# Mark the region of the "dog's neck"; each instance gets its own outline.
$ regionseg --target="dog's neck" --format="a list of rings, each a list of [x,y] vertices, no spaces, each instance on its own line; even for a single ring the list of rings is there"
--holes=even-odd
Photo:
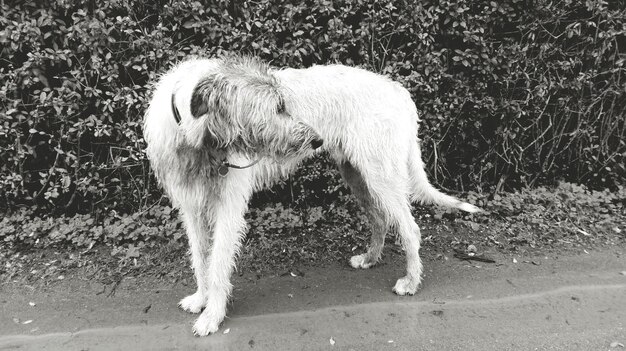
[[[260,159],[258,158],[249,164],[248,164],[244,166],[235,165],[228,162],[227,163],[227,161],[226,157],[218,168],[218,174],[221,176],[226,176],[228,173],[230,168],[239,169],[244,169],[252,167],[260,161]]]

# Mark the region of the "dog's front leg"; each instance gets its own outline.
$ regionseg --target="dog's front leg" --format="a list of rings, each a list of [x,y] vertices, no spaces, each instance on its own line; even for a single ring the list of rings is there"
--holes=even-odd
[[[237,183],[234,188],[226,186],[221,195],[221,201],[217,201],[214,205],[212,216],[215,220],[212,235],[213,240],[208,261],[207,269],[204,274],[203,281],[197,283],[206,285],[206,304],[204,310],[196,321],[193,327],[194,334],[204,336],[217,331],[226,314],[226,305],[232,289],[230,277],[235,265],[235,256],[239,248],[246,229],[244,214],[246,210],[249,195],[240,189],[236,189]]]
[[[191,256],[191,261],[195,276],[197,285],[197,291],[193,294],[186,297],[179,302],[179,307],[188,312],[193,313],[200,313],[206,304],[206,296],[208,296],[205,276],[208,269],[208,255],[210,251],[212,239],[205,211],[201,206],[189,206],[181,208],[181,216],[186,228],[189,241]]]

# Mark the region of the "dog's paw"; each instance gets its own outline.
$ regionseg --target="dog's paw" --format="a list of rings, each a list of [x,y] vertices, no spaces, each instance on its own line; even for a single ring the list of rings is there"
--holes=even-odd
[[[398,295],[404,296],[405,295],[411,295],[415,294],[419,286],[420,282],[420,278],[412,278],[409,276],[405,276],[405,277],[398,279],[393,289],[392,290]]]
[[[200,313],[206,304],[206,300],[205,300],[200,292],[197,292],[184,298],[179,302],[178,306],[185,311],[191,313]]]
[[[373,266],[375,263],[370,260],[368,255],[366,254],[359,254],[361,255],[356,255],[351,257],[350,262],[350,264],[353,268],[358,269],[367,269]]]
[[[192,329],[194,335],[199,336],[206,336],[210,334],[214,333],[218,330],[220,325],[224,318],[224,315],[220,315],[213,313],[209,313],[209,311],[205,310],[196,321]]]

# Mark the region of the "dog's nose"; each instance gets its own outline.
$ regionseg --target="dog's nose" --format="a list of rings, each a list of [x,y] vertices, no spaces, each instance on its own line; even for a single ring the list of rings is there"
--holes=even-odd
[[[323,141],[320,139],[315,139],[311,141],[311,146],[314,150],[317,149],[323,145]]]

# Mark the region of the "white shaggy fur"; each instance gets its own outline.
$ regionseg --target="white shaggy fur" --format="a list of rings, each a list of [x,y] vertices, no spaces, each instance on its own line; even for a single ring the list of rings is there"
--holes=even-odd
[[[192,328],[196,335],[205,335],[215,332],[225,317],[227,301],[232,289],[230,279],[236,254],[246,230],[244,215],[252,193],[291,173],[301,161],[314,154],[315,144],[323,140],[323,147],[337,163],[342,176],[365,209],[372,225],[372,240],[367,252],[350,258],[353,268],[370,268],[380,259],[386,233],[393,227],[401,237],[407,260],[407,274],[397,281],[393,289],[399,295],[414,294],[420,284],[422,268],[419,252],[421,238],[419,228],[411,214],[411,202],[434,203],[470,212],[480,211],[476,207],[439,192],[428,182],[421,158],[418,136],[418,115],[407,89],[385,77],[364,70],[339,65],[317,66],[307,69],[272,69],[255,59],[232,57],[221,59],[194,59],[183,62],[164,75],[157,84],[145,121],[144,129],[148,156],[159,180],[180,212],[187,230],[193,266],[198,288],[195,293],[181,300],[180,307],[192,313],[203,311]],[[246,169],[232,169],[224,164],[247,165],[255,160],[260,162]],[[180,114],[181,122],[177,123],[174,109]],[[223,176],[217,175],[224,170],[229,171]]]

